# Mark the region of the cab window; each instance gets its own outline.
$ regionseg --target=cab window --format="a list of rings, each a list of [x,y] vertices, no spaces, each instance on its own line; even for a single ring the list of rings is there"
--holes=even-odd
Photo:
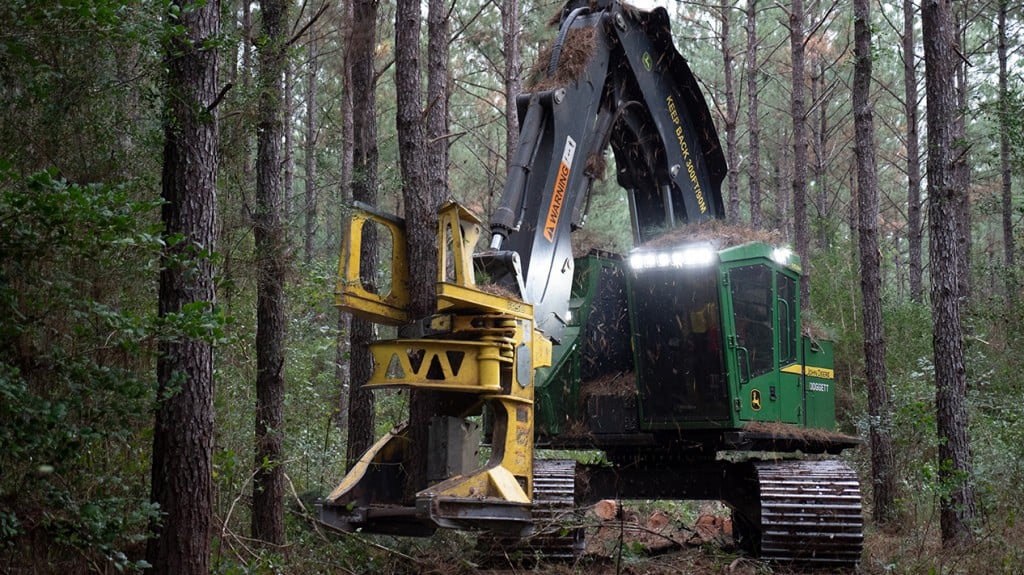
[[[772,272],[765,264],[736,268],[730,272],[734,317],[738,345],[746,350],[746,359],[749,363],[749,373],[744,365],[740,368],[751,378],[773,371],[774,367],[775,339],[772,326],[772,307],[773,301]]]

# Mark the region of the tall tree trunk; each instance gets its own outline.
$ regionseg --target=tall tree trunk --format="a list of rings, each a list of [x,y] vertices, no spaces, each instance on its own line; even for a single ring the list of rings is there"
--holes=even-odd
[[[215,248],[216,185],[219,136],[215,107],[218,93],[218,51],[215,46],[220,33],[220,1],[194,3],[178,0],[169,5],[168,22],[181,28],[169,35],[165,64],[167,75],[162,182],[164,236],[167,240],[160,276],[158,314],[164,318],[197,304],[211,311],[215,302],[214,269],[209,255]],[[210,340],[182,336],[160,341],[157,363],[158,403],[155,418],[152,458],[151,498],[163,514],[162,521],[151,524],[146,556],[154,574],[206,575],[209,571],[213,460],[213,354]]]
[[[770,150],[769,164],[773,166],[772,185],[775,196],[774,209],[771,213],[771,226],[781,231],[786,242],[792,241],[793,233],[793,221],[790,204],[791,196],[791,188],[787,186],[787,182],[791,181],[792,171],[790,136],[787,128],[783,126],[781,135],[777,146]]]
[[[922,259],[923,232],[921,212],[921,159],[919,147],[918,116],[919,99],[916,66],[914,26],[915,26],[914,9],[915,4],[913,0],[905,0],[903,4],[904,28],[902,38],[904,73],[904,102],[907,128],[906,137],[908,187],[907,188],[909,283],[911,301],[922,303],[924,291],[922,278],[923,274]]]
[[[888,523],[897,517],[897,486],[891,432],[891,408],[887,392],[884,337],[881,296],[882,287],[881,256],[878,235],[879,197],[874,139],[873,108],[871,103],[872,55],[870,0],[854,0],[855,60],[853,88],[852,94],[855,126],[859,216],[859,240],[863,305],[864,348],[868,398],[869,425],[874,506],[873,517],[877,523]]]
[[[726,136],[727,178],[727,218],[733,222],[738,222],[740,217],[740,203],[738,183],[739,175],[739,157],[737,141],[738,137],[737,131],[738,109],[736,98],[733,72],[734,56],[730,40],[733,3],[729,2],[719,7],[720,12],[721,32],[720,45],[723,61],[726,102],[726,109],[724,121]]]
[[[961,211],[961,196],[965,191],[957,188],[952,167],[957,144],[953,141],[955,130],[950,120],[957,112],[954,53],[954,29],[950,0],[925,0],[922,5],[922,26],[925,55],[927,107],[927,169],[930,231],[931,293],[934,327],[933,340],[936,386],[937,433],[939,441],[938,465],[940,481],[951,488],[941,501],[940,518],[942,540],[950,545],[972,540],[971,525],[976,514],[966,403],[966,385],[961,318],[959,275],[965,272],[958,254]]]
[[[342,27],[341,33],[345,43],[344,50],[341,61],[342,88],[340,106],[342,141],[340,164],[340,179],[339,204],[345,206],[351,203],[353,195],[354,146],[351,50],[351,28],[353,17],[352,0],[343,0],[340,7]],[[347,430],[348,420],[348,401],[351,383],[350,360],[350,332],[352,317],[349,313],[337,309],[335,359],[335,379],[339,384],[339,394],[337,400],[336,423],[341,430]],[[340,239],[346,237],[348,232],[348,220],[342,213],[339,235]]]
[[[756,13],[757,0],[749,0],[747,6],[746,21],[747,43],[746,62],[748,97],[748,151],[749,155],[748,164],[748,182],[750,202],[750,221],[751,227],[758,229],[763,226],[761,182],[760,133],[760,126],[758,94],[758,81],[759,65],[757,59],[758,40],[756,30]]]
[[[311,264],[314,256],[314,238],[316,229],[317,209],[317,180],[316,141],[318,128],[317,119],[317,90],[318,58],[317,33],[315,26],[310,28],[309,33],[307,66],[306,105],[305,163],[304,240],[304,258],[307,265]]]
[[[282,131],[283,143],[282,152],[283,156],[282,165],[283,170],[281,199],[282,203],[281,216],[284,221],[292,221],[294,218],[291,212],[296,204],[294,190],[295,159],[294,155],[295,145],[291,127],[294,115],[293,110],[293,96],[295,77],[292,61],[286,60],[283,71],[283,91],[281,103],[281,117],[284,123]],[[290,226],[284,229],[284,240],[290,245],[294,244],[293,235]]]
[[[379,0],[353,0],[352,21],[348,46],[348,63],[351,68],[351,97],[353,109],[353,154],[352,193],[353,199],[373,206],[377,203],[378,175],[377,171],[378,157],[375,94],[376,75],[374,61]],[[367,320],[352,317],[350,329],[350,381],[349,385],[347,462],[349,469],[372,444],[374,439],[374,397],[371,391],[362,387],[372,376],[372,357],[368,348],[373,339],[373,325]],[[373,273],[378,258],[375,234],[372,228],[362,238],[360,256],[364,272],[361,281],[372,290],[375,280]]]
[[[239,0],[242,8],[242,35],[241,39],[242,47],[242,62],[243,86],[248,88],[252,70],[252,14],[251,16],[252,3],[245,0]]]
[[[418,319],[434,312],[436,272],[436,204],[426,183],[425,128],[423,118],[420,71],[420,47],[421,17],[420,2],[413,0],[399,0],[396,9],[395,44],[396,125],[398,141],[406,224],[406,235],[409,261],[417,263],[410,275],[410,315]]]
[[[520,46],[519,13],[519,0],[502,0],[500,4],[502,20],[504,63],[505,109],[506,131],[506,171],[509,166],[518,143],[519,129],[516,99],[521,90],[520,78],[522,71],[522,63]]]
[[[829,164],[828,143],[828,114],[830,97],[827,90],[825,75],[825,63],[820,55],[816,65],[811,66],[815,69],[811,82],[811,101],[816,111],[815,121],[811,123],[812,129],[814,158],[813,169],[813,180],[815,184],[814,204],[815,208],[816,236],[817,249],[823,252],[828,248],[830,220],[828,206],[828,195],[827,168]]]
[[[445,0],[428,0],[428,106],[424,113],[420,113],[420,86],[418,65],[420,26],[419,2],[399,0],[396,27],[396,46],[405,46],[396,50],[396,82],[400,94],[405,92],[405,98],[398,97],[398,133],[403,181],[403,201],[405,206],[407,243],[410,260],[419,263],[410,270],[411,311],[414,317],[423,317],[434,312],[436,299],[434,286],[438,278],[437,261],[437,210],[448,195],[448,129],[447,106],[449,97],[448,80],[448,14]],[[413,389],[410,395],[408,482],[405,495],[410,498],[427,485],[427,461],[429,457],[429,431],[431,419],[438,411],[437,393]]]
[[[428,160],[421,102],[420,57],[421,10],[419,0],[398,0],[396,11],[395,44],[396,123],[403,185],[403,201],[405,209],[406,242],[409,261],[418,263],[410,271],[409,283],[410,295],[410,315],[415,318],[424,317],[434,311],[436,298],[434,285],[437,280],[437,209],[441,203],[436,190],[429,186],[427,164]],[[414,390],[410,395],[410,417],[406,496],[410,497],[426,485],[426,468],[430,418],[435,411],[434,393]]]
[[[429,0],[427,21],[428,27],[428,50],[426,129],[426,154],[427,185],[436,205],[435,210],[449,195],[448,178],[449,156],[449,141],[448,137],[449,123],[448,113],[450,96],[449,73],[449,15],[445,0]]]
[[[257,128],[257,188],[254,218],[254,237],[258,271],[257,282],[257,327],[256,340],[257,374],[255,474],[253,480],[252,534],[255,539],[276,545],[284,545],[284,479],[282,430],[284,418],[284,335],[286,326],[284,292],[287,269],[286,237],[282,219],[282,155],[284,94],[282,80],[287,62],[286,50],[288,13],[287,0],[261,0],[262,26],[259,59],[259,118]]]
[[[849,237],[859,237],[859,217],[860,215],[858,194],[857,177],[856,169],[849,174],[850,182],[850,189],[851,197],[846,216],[846,222],[849,233]],[[859,264],[858,255],[851,250],[851,264],[855,266]]]
[[[1013,235],[1012,176],[1009,133],[1010,132],[1007,42],[1007,22],[1008,0],[1000,0],[998,7],[998,46],[999,76],[999,102],[1000,162],[1002,205],[1002,229],[1004,249],[1004,264],[1007,269],[1007,297],[1012,297],[1015,289],[1015,283],[1012,278],[1013,268],[1015,264],[1015,243]]]
[[[242,83],[243,93],[249,94],[254,76],[253,55],[253,44],[252,1],[241,0],[243,12],[243,28],[241,40],[243,44],[242,61]],[[251,138],[246,134],[243,138],[243,149],[242,153],[243,161],[242,168],[243,186],[247,186],[253,181],[253,167],[251,159],[252,145]]]
[[[971,289],[971,278],[972,248],[970,190],[971,182],[970,159],[970,147],[967,142],[966,124],[968,104],[968,71],[969,61],[956,55],[955,60],[956,107],[953,111],[952,162],[954,184],[961,192],[957,195],[959,215],[957,219],[958,229],[957,257],[961,260],[961,274],[957,277],[961,298],[969,298]],[[967,52],[968,41],[967,30],[971,18],[967,13],[970,2],[961,2],[953,6],[961,6],[964,12],[960,16],[954,9],[954,26],[957,36],[953,49]]]
[[[792,0],[789,15],[789,23],[792,69],[791,111],[793,126],[793,175],[792,184],[794,237],[797,251],[801,259],[803,269],[800,293],[803,308],[807,310],[811,308],[808,277],[810,268],[808,223],[806,194],[807,184],[807,148],[805,86],[805,54],[804,13],[803,0]]]

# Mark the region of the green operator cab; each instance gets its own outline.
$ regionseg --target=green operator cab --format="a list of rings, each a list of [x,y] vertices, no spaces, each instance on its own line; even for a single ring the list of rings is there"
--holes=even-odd
[[[571,322],[563,345],[555,346],[553,367],[539,370],[537,402],[539,434],[558,444],[568,441],[558,436],[582,429],[591,434],[598,445],[614,440],[601,441],[599,435],[689,429],[740,429],[752,422],[775,422],[831,430],[835,423],[832,343],[800,334],[799,259],[788,249],[755,242],[718,249],[710,242],[687,242],[672,248],[637,249],[625,260],[609,254],[596,253],[577,259]]]

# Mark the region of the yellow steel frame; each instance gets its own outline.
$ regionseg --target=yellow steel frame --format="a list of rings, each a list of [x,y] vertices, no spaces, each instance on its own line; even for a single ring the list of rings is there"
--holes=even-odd
[[[426,501],[425,508],[438,509],[437,503],[464,505],[468,511],[463,517],[471,517],[473,505],[491,503],[528,505],[532,500],[534,368],[551,366],[551,342],[535,329],[532,306],[519,300],[482,291],[476,287],[472,264],[472,251],[482,230],[478,219],[454,201],[439,210],[437,313],[428,323],[431,328],[447,330],[445,338],[404,339],[376,342],[370,346],[376,364],[368,388],[409,388],[472,394],[491,406],[495,417],[491,461],[471,473],[448,478],[418,493],[417,502]],[[355,215],[343,252],[337,299],[339,307],[378,322],[397,323],[406,320],[408,261],[395,249],[393,289],[387,298],[366,291],[359,280],[358,253],[362,225],[369,220],[386,227],[392,234],[394,247],[404,246],[404,226],[396,220],[363,211]],[[363,476],[370,462],[387,450],[387,437],[367,453],[353,471],[356,476]],[[350,477],[330,497],[336,501],[357,484],[360,477]]]
[[[407,310],[410,299],[409,290],[409,267],[405,237],[405,220],[355,207],[346,234],[343,238],[338,277],[335,290],[335,305],[340,308],[366,320],[388,325],[399,325],[407,323],[410,319]],[[392,251],[390,262],[390,291],[380,294],[367,290],[361,276],[361,253],[363,233],[368,224],[376,225],[383,232],[390,234]]]

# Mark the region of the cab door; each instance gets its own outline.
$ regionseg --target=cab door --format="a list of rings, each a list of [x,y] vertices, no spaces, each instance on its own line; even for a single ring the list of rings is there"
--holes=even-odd
[[[733,268],[727,272],[732,316],[732,330],[727,339],[730,367],[735,372],[734,382],[741,421],[779,421],[781,413],[780,407],[777,344],[776,294],[774,277],[775,273],[768,265],[758,264]]]
[[[787,272],[762,263],[733,268],[727,272],[727,282],[731,305],[731,334],[727,339],[729,365],[735,376],[731,378],[740,419],[746,421],[763,421],[803,424],[805,420],[803,369],[799,362],[799,290],[795,272]]]
[[[777,331],[777,345],[779,373],[780,421],[802,425],[806,423],[806,413],[804,396],[805,390],[805,379],[800,348],[799,290],[797,276],[775,271]]]

